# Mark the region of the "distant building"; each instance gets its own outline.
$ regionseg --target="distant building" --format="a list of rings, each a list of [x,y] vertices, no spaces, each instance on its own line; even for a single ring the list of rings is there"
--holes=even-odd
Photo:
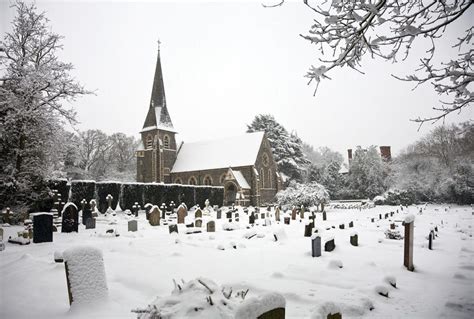
[[[175,136],[177,132],[174,127],[167,108],[159,50],[158,55],[150,104],[144,124],[141,132],[141,143],[136,153],[137,159],[137,182],[157,182],[196,185],[224,186],[224,204],[229,205],[236,202],[245,205],[258,205],[271,202],[281,187],[281,178],[274,160],[271,148],[264,132],[247,133],[240,136],[209,141],[190,143],[182,143],[178,148]]]

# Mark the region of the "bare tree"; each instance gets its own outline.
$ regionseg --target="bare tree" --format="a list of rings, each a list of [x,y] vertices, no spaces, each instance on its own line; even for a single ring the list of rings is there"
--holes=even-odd
[[[415,39],[429,39],[431,44],[425,55],[420,57],[420,66],[411,74],[404,76],[393,76],[398,79],[415,83],[415,87],[422,84],[431,83],[438,94],[443,96],[439,106],[433,106],[437,114],[427,117],[412,119],[421,125],[426,122],[434,122],[443,118],[450,113],[472,106],[474,95],[469,87],[474,79],[473,65],[474,51],[470,45],[474,28],[470,27],[452,45],[458,49],[458,55],[437,65],[433,60],[436,49],[436,41],[443,36],[447,27],[469,11],[474,0],[356,0],[352,1],[338,0],[317,1],[303,0],[304,5],[314,12],[314,23],[307,34],[300,36],[316,45],[321,54],[319,66],[311,66],[306,75],[309,79],[309,83],[316,82],[315,94],[321,79],[329,79],[328,73],[335,67],[349,67],[361,72],[361,59],[367,55],[389,61],[396,62],[407,59]],[[267,7],[281,6],[286,0],[283,0],[273,5],[263,5]]]

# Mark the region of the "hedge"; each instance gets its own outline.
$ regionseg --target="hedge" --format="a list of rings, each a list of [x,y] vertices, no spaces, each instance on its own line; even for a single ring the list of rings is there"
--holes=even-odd
[[[139,183],[123,183],[121,189],[120,201],[120,205],[122,210],[126,210],[127,209],[132,210],[132,207],[136,201],[143,209],[144,203],[143,197],[144,189],[145,184]]]
[[[107,197],[109,194],[113,196],[112,203],[112,209],[116,209],[120,196],[121,186],[122,184],[118,182],[96,182],[96,199],[99,211],[104,214],[107,211],[108,207]]]
[[[143,193],[144,203],[151,203],[151,204],[160,206],[162,202],[163,194],[164,193],[163,186],[162,184],[157,184],[154,183],[150,184],[145,184],[144,186]]]
[[[74,203],[80,210],[81,208],[81,202],[84,198],[88,202],[95,197],[95,189],[96,185],[95,181],[76,180],[71,182],[71,195],[69,201]]]

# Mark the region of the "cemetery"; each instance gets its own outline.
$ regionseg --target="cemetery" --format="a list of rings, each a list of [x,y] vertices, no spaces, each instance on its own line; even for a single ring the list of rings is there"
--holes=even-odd
[[[4,222],[0,232],[4,244],[1,252],[0,269],[2,276],[2,305],[0,312],[1,318],[30,318],[32,313],[40,313],[43,318],[60,317],[66,314],[75,317],[151,318],[158,315],[180,318],[190,316],[202,318],[389,318],[413,317],[420,318],[444,317],[467,318],[472,314],[473,276],[473,209],[468,206],[428,205],[403,207],[377,206],[363,209],[338,203],[326,206],[324,215],[318,208],[284,210],[276,206],[262,207],[218,206],[207,200],[204,207],[168,204],[156,205],[149,204],[122,211],[119,204],[112,210],[112,194],[109,206],[101,211],[88,199],[78,206],[68,202],[55,213],[36,213],[19,225],[7,224],[3,213]]]

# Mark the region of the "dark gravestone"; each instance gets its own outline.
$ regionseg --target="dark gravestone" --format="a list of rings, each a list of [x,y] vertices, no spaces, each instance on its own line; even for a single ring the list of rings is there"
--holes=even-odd
[[[371,218],[371,222],[374,223],[374,218]]]
[[[433,236],[433,232],[431,231],[429,235],[429,241],[428,246],[429,250],[432,250],[432,244]]]
[[[344,229],[345,227],[345,225],[344,224],[340,224],[339,227],[339,229]]]
[[[169,225],[169,234],[174,233],[172,232],[178,233],[178,226],[175,224],[171,224],[173,225]]]
[[[73,232],[78,232],[78,212],[76,207],[74,204],[70,203],[70,204],[66,206],[63,213],[62,218],[61,232],[66,233]]]
[[[284,223],[288,225],[290,224],[290,217],[284,217]]]
[[[261,219],[265,219],[265,213],[261,213],[260,216]]]
[[[196,220],[195,221],[195,227],[200,227],[198,228],[202,227],[202,219],[198,219]]]
[[[312,257],[320,257],[321,255],[321,237],[319,236],[314,236],[316,237],[312,238],[311,245],[312,243]]]
[[[198,208],[195,212],[195,218],[202,218],[202,211]]]
[[[390,225],[390,229],[393,230],[397,227],[396,226],[395,223],[391,223]]]
[[[85,228],[88,229],[95,229],[96,227],[96,218],[92,217],[86,220],[86,223]]]
[[[219,208],[217,211],[217,216],[216,217],[217,219],[221,219],[222,215],[222,212]]]
[[[323,214],[323,221],[326,221],[327,217],[326,213],[324,210],[322,214]]]
[[[409,222],[411,223],[404,223],[405,230],[404,243],[404,266],[406,266],[409,271],[414,271],[413,260],[413,255],[414,225],[414,221]]]
[[[390,212],[390,213],[391,218],[394,214],[394,212]]]
[[[324,247],[325,251],[330,252],[334,250],[335,248],[335,243],[334,239],[332,239],[326,242]]]
[[[232,217],[232,212],[226,212],[226,217],[227,219],[231,219]]]
[[[388,213],[386,213],[384,217],[386,220],[389,216]]]
[[[233,221],[233,219],[231,218],[227,220],[229,221],[227,222],[232,223]]]
[[[358,246],[358,236],[359,235],[355,234],[351,236],[350,237],[350,242],[352,246]]]
[[[209,221],[206,226],[207,226],[207,232],[215,232],[215,222],[213,221]]]
[[[137,220],[132,220],[128,221],[128,231],[131,232],[136,232],[138,228],[138,225]]]
[[[379,219],[382,219],[382,214],[379,214]]]
[[[83,225],[86,225],[87,220],[91,218],[92,218],[92,212],[89,208],[85,207],[82,212],[82,221]]]
[[[280,221],[280,210],[278,206],[275,211],[275,219],[276,221]]]
[[[53,240],[53,215],[45,213],[43,214],[34,215],[33,220],[33,243],[52,242]]]
[[[354,225],[352,220],[349,224],[349,228],[352,228]]]
[[[185,218],[187,213],[186,208],[182,205],[181,204],[178,208],[177,213],[177,223],[180,224],[184,224],[185,222]]]
[[[285,308],[277,308],[270,310],[258,316],[257,319],[285,319]]]
[[[235,213],[234,216],[235,219],[238,219],[239,217],[239,213]]]
[[[255,213],[254,215],[253,211],[249,217],[249,224],[254,224],[255,222]]]
[[[315,224],[309,223],[306,225],[305,226],[304,237],[311,237],[313,226]]]
[[[297,210],[295,207],[292,209],[291,218],[292,220],[296,220]]]
[[[342,319],[342,317],[341,313],[337,312],[339,313],[330,313],[327,315],[327,319]]]
[[[149,215],[149,219],[148,220],[151,226],[158,226],[160,225],[161,213],[160,209],[156,206],[153,206],[153,207]]]
[[[302,205],[300,209],[300,219],[304,219],[304,215],[305,209],[304,211],[304,206]]]

